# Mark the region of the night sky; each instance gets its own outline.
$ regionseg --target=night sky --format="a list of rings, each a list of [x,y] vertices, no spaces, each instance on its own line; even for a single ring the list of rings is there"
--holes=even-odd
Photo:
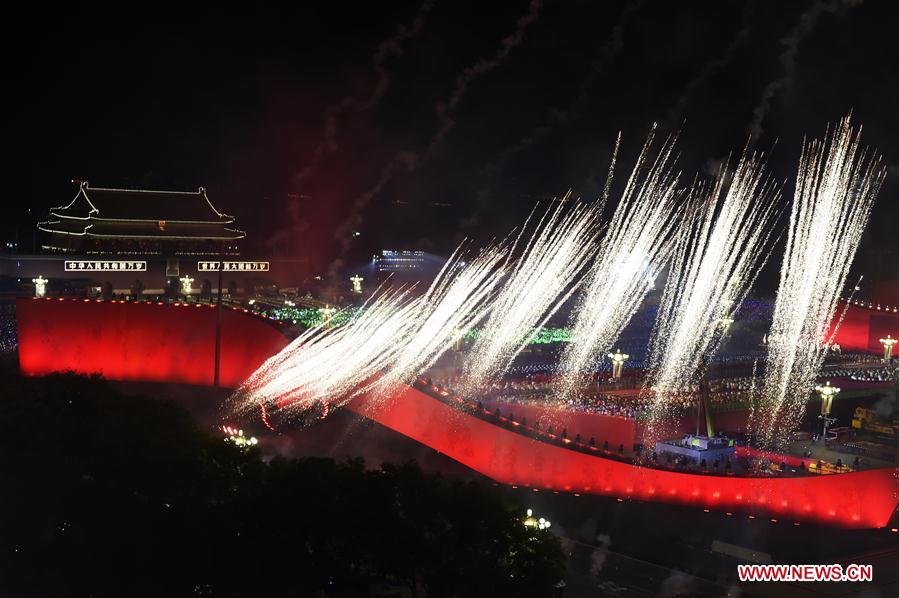
[[[201,15],[157,7],[97,13],[79,7],[47,8],[10,15],[4,39],[8,98],[12,98],[6,133],[13,164],[7,180],[3,234],[30,250],[34,219],[75,195],[70,179],[87,179],[93,186],[186,189],[204,186],[218,209],[233,214],[248,233],[246,253],[307,256],[314,269],[350,268],[381,248],[420,249],[445,255],[466,235],[482,243],[517,226],[537,202],[571,190],[587,200],[601,193],[616,133],[623,136],[617,183],[623,180],[654,121],[664,134],[681,129],[679,166],[686,186],[696,173],[706,177],[729,152],[739,152],[751,134],[754,147],[770,154],[769,167],[789,198],[803,136],[823,136],[826,126],[852,110],[866,142],[879,150],[889,171],[857,262],[859,272],[899,281],[895,233],[899,220],[899,9],[893,2],[440,2],[302,2],[288,8],[242,4],[231,13],[221,4]]]

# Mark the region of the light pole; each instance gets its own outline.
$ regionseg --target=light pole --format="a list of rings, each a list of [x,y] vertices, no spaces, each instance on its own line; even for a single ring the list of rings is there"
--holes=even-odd
[[[224,264],[223,260],[224,248],[224,242],[219,246],[219,252],[217,265],[218,275],[218,288],[215,311],[215,336],[214,359],[214,378],[213,383],[215,388],[219,388],[220,378],[221,333],[222,305],[222,294],[223,274]]]
[[[225,442],[229,442],[241,448],[247,449],[258,444],[257,438],[252,436],[247,437],[242,429],[237,429],[223,424],[220,429],[226,434]]]
[[[336,313],[336,309],[326,304],[325,308],[320,308],[319,311],[322,316],[323,320],[323,326],[327,328],[331,327],[332,316]]]
[[[719,325],[722,330],[722,334],[727,334],[731,325],[733,324],[734,320],[731,316],[727,315],[718,320]]]
[[[364,279],[357,274],[350,278],[352,285],[352,292],[356,294],[362,294],[362,283]]]
[[[462,351],[463,343],[463,339],[464,335],[462,329],[457,326],[454,328],[453,337],[454,341],[453,345],[454,351],[458,353]]]
[[[629,358],[629,354],[622,354],[617,348],[615,354],[608,354],[608,356],[612,361],[613,366],[612,375],[613,378],[621,378],[623,367],[624,362]]]
[[[889,362],[892,356],[893,346],[897,343],[897,339],[893,339],[889,333],[886,338],[879,339],[879,341],[884,347],[884,356],[883,358],[884,362]]]
[[[840,388],[831,386],[828,380],[824,386],[816,386],[815,391],[819,393],[822,402],[821,409],[821,415],[819,416],[823,421],[823,432],[822,437],[824,445],[826,446],[826,433],[828,425],[836,420],[829,417],[832,407],[834,397],[840,392]]]
[[[525,518],[523,521],[524,527],[532,527],[541,530],[547,529],[551,527],[551,522],[545,518],[539,517],[540,518],[535,517],[532,509],[527,509]]]
[[[45,279],[41,274],[37,278],[31,279],[35,286],[35,297],[41,298],[45,296],[48,279]]]
[[[179,279],[181,286],[181,291],[185,298],[189,297],[191,293],[192,289],[192,283],[195,279],[187,275],[185,275]]]

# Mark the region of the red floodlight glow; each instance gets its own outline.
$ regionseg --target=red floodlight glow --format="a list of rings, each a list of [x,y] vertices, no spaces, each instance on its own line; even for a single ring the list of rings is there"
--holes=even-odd
[[[214,310],[155,309],[166,304],[99,302],[38,302],[20,300],[16,304],[20,370],[27,375],[41,375],[52,372],[69,370],[86,374],[99,373],[110,379],[212,385],[214,370],[216,316]],[[221,320],[222,340],[220,362],[220,382],[223,387],[235,388],[269,357],[289,343],[278,329],[263,320],[248,317],[238,312],[224,311]]]
[[[358,397],[347,404],[347,408],[432,448],[497,481],[541,487],[592,489],[591,493],[620,498],[634,496],[656,501],[720,509],[729,512],[752,510],[763,515],[791,518],[847,528],[885,527],[898,503],[893,494],[899,487],[890,470],[884,469],[829,475],[781,478],[705,475],[644,467],[567,448],[555,443],[539,441],[461,411],[412,387],[402,387],[391,400],[370,401],[365,397]],[[607,480],[621,482],[615,487],[626,489],[618,497]],[[803,504],[815,505],[809,511],[801,508]]]
[[[890,468],[829,475],[790,477],[751,477],[690,474],[676,470],[648,468],[539,440],[495,424],[493,419],[477,417],[413,388],[401,386],[391,400],[370,401],[365,396],[352,399],[346,407],[443,454],[500,483],[549,488],[578,489],[621,499],[620,488],[627,488],[626,494],[654,501],[725,510],[729,514],[751,508],[758,514],[849,528],[885,528],[898,503],[899,483]],[[111,379],[203,384],[212,384],[216,317],[214,310],[159,310],[142,303],[55,301],[18,300],[16,305],[20,369],[28,376],[58,371],[99,372]],[[258,366],[289,343],[285,337],[264,318],[246,316],[249,310],[222,310],[221,386],[233,388],[242,383]]]

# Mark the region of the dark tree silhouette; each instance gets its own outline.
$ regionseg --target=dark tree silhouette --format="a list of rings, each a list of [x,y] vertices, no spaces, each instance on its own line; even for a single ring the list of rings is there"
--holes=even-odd
[[[243,450],[198,427],[188,413],[168,402],[123,396],[103,381],[68,374],[26,379],[9,372],[0,388],[0,484],[5,489],[0,518],[0,595],[25,596],[365,596],[392,586],[418,597],[549,596],[563,572],[564,558],[557,540],[547,532],[522,526],[520,506],[508,504],[490,487],[426,475],[414,464],[367,469],[361,460],[341,463],[325,459],[274,459],[265,463],[255,449]]]

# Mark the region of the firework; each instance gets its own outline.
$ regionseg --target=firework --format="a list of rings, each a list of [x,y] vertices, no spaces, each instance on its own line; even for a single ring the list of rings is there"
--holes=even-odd
[[[487,315],[502,275],[502,266],[508,254],[508,248],[501,245],[482,250],[471,262],[465,262],[452,258],[438,276],[416,309],[413,317],[418,324],[394,359],[391,368],[378,382],[379,395],[389,392],[394,384],[405,382],[429,368],[455,343],[456,339],[468,332]]]
[[[879,160],[860,150],[860,131],[856,135],[850,126],[850,117],[845,117],[824,142],[816,140],[804,145],[799,164],[795,194],[790,214],[786,247],[768,342],[768,358],[764,376],[760,408],[753,411],[752,422],[764,443],[774,445],[799,422],[816,376],[825,356],[828,328],[836,312],[838,299],[873,204],[885,174]]]
[[[286,412],[303,411],[320,402],[329,405],[340,405],[360,394],[371,391],[376,395],[385,395],[399,382],[403,382],[431,366],[452,344],[456,331],[466,332],[484,316],[499,275],[499,267],[506,255],[506,248],[499,246],[486,249],[468,263],[462,261],[458,252],[451,257],[425,295],[413,298],[409,287],[381,292],[343,325],[337,328],[328,328],[324,324],[307,331],[257,370],[232,397],[231,408],[236,412],[256,409],[260,405],[268,405],[268,412]]]
[[[721,337],[720,320],[729,316],[744,297],[770,245],[775,203],[779,194],[773,183],[765,176],[761,157],[743,154],[729,183],[725,167],[721,168],[707,195],[702,188],[694,189],[687,223],[679,233],[651,344],[649,385],[654,392],[653,417],[657,420],[697,384],[700,365],[715,349]]]
[[[674,141],[668,140],[654,152],[654,131],[645,143],[605,231],[597,243],[598,220],[610,188],[596,204],[576,205],[567,197],[543,213],[529,232],[529,220],[516,237],[474,253],[456,250],[426,292],[417,297],[409,287],[378,292],[337,327],[318,326],[306,332],[252,375],[234,397],[234,410],[261,410],[264,414],[305,409],[317,404],[339,405],[365,392],[375,400],[393,396],[395,388],[432,367],[459,339],[481,326],[465,365],[465,390],[478,390],[490,378],[503,375],[530,339],[577,289],[584,290],[572,314],[571,341],[562,354],[556,396],[566,398],[576,391],[599,357],[611,349],[664,268],[669,270],[650,343],[645,390],[652,395],[652,435],[674,407],[692,400],[704,364],[715,354],[773,244],[779,189],[765,173],[762,156],[745,151],[732,173],[723,165],[711,185],[695,185],[684,199],[674,168]],[[873,201],[883,181],[884,169],[863,151],[847,117],[823,142],[813,141],[803,148],[768,348],[769,354],[751,424],[770,445],[798,422],[826,350],[826,334]],[[618,146],[617,142],[608,180],[612,177]],[[756,395],[754,365],[752,395]]]
[[[491,307],[491,312],[473,346],[466,362],[466,391],[479,389],[487,379],[501,376],[539,328],[556,312],[575,289],[575,280],[595,253],[595,241],[598,206],[569,206],[570,195],[566,195],[557,206],[546,211],[537,226],[536,231],[524,248],[521,255],[505,277],[503,285]]]
[[[679,217],[677,182],[678,178],[672,171],[673,143],[666,142],[650,164],[650,156],[655,135],[651,132],[642,150],[599,247],[598,256],[587,276],[583,295],[577,306],[572,331],[574,342],[567,347],[561,360],[560,397],[567,397],[583,382],[584,374],[593,369],[595,356],[606,354],[640,305],[660,270],[669,245],[668,238]]]
[[[322,324],[302,334],[280,352],[268,360],[245,382],[232,399],[232,406],[235,411],[255,408],[259,404],[269,404],[269,410],[273,412],[279,409],[303,411],[318,402],[343,402],[366,390],[368,382],[392,362],[401,349],[401,340],[414,332],[415,315],[420,309],[422,300],[410,298],[410,289],[383,292],[346,324],[337,328],[329,328]]]

